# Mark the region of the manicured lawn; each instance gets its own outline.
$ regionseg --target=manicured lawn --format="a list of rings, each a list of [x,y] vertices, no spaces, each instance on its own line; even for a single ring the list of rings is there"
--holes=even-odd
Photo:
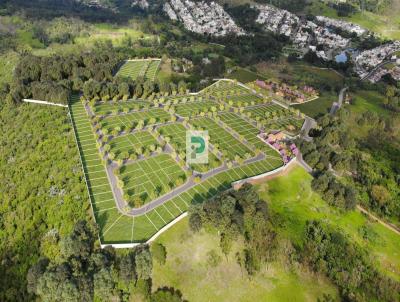
[[[140,160],[131,164],[123,166],[120,178],[124,181],[124,192],[132,196],[137,196],[141,198],[144,203],[148,202],[178,186],[176,182],[179,178],[183,184],[187,180],[184,172],[170,155],[162,154],[145,160]]]
[[[142,75],[145,79],[154,80],[158,70],[161,60],[157,59],[158,60],[142,60],[126,61],[117,72],[116,76],[127,77],[132,78],[133,80]]]
[[[80,154],[83,166],[85,176],[89,191],[90,198],[96,219],[104,212],[109,210],[115,208],[115,204],[112,192],[108,180],[105,168],[100,158],[99,152],[96,145],[96,140],[92,131],[90,123],[83,105],[79,100],[74,100],[71,106],[71,114],[74,124]]]
[[[128,154],[136,153],[138,149],[141,149],[142,151],[152,145],[156,148],[159,144],[155,137],[147,131],[142,131],[124,135],[120,136],[113,139],[108,143],[111,147],[111,152],[115,154],[116,159],[122,159],[121,154],[128,151]]]
[[[324,293],[329,293],[337,298],[337,291],[328,281],[297,270],[290,270],[279,261],[273,262],[259,274],[250,279],[244,275],[235,258],[235,253],[243,248],[242,242],[235,242],[232,251],[227,258],[220,252],[219,239],[215,231],[208,233],[203,231],[198,234],[192,234],[189,230],[187,217],[159,237],[156,241],[165,245],[167,252],[167,263],[162,266],[154,262],[152,281],[154,290],[160,286],[172,286],[181,290],[183,297],[189,301],[290,301],[314,301]],[[220,264],[213,268],[207,264],[207,253],[212,250],[217,251],[222,259]]]
[[[170,144],[178,154],[184,154],[186,157],[186,128],[182,124],[178,123],[173,123],[175,124],[171,124],[159,127],[158,129],[160,133],[166,140],[167,136]],[[209,164],[197,164],[191,165],[191,168],[199,172],[206,172],[213,168],[220,166],[222,164],[220,161],[213,153],[209,152],[208,157]]]
[[[244,158],[247,153],[253,156],[253,153],[250,149],[240,142],[228,132],[220,126],[215,122],[209,118],[203,117],[191,120],[190,123],[197,128],[201,128],[209,131],[210,143],[216,146],[218,145],[220,150],[230,159],[233,160],[236,154],[240,156],[240,157]]]
[[[132,113],[108,117],[101,121],[101,126],[102,128],[106,127],[110,131],[117,127],[119,127],[126,130],[133,126],[137,124],[139,120],[143,121],[146,126],[151,118],[153,118],[156,120],[156,123],[168,121],[172,117],[168,113],[161,109],[157,108],[148,111],[142,112],[136,112]]]
[[[377,223],[369,221],[364,215],[357,211],[343,212],[330,206],[320,198],[320,196],[312,192],[310,185],[312,177],[301,168],[296,166],[288,175],[277,178],[259,186],[259,190],[261,197],[269,202],[270,209],[274,212],[281,222],[280,227],[280,232],[298,244],[302,243],[305,225],[307,220],[316,219],[321,220],[325,223],[335,227],[339,227],[354,241],[365,247],[370,253],[372,257],[376,258],[380,264],[380,269],[397,279],[400,279],[400,236],[389,230]]]
[[[102,103],[96,104],[94,107],[94,112],[96,115],[100,115],[115,114],[120,112],[133,111],[137,111],[145,108],[149,108],[151,105],[151,103],[145,101],[137,100],[130,100],[126,101],[112,102]]]
[[[207,112],[211,111],[212,106],[213,108],[214,106],[216,111],[218,108],[218,104],[212,101],[202,101],[200,102],[194,102],[178,105],[175,107],[177,115],[184,117],[189,117],[193,115],[197,115],[200,112]]]

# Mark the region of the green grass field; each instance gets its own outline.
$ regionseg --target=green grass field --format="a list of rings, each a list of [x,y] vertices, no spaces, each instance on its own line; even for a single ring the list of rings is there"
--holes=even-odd
[[[149,202],[161,195],[165,194],[186,181],[186,176],[184,172],[170,155],[163,154],[144,160],[140,160],[131,164],[125,165],[122,169],[120,178],[124,181],[124,192],[131,196],[137,196],[145,203]],[[175,182],[179,179],[180,183]]]
[[[159,127],[158,126],[158,130],[162,136],[166,139],[168,138],[169,143],[175,151],[179,154],[184,154],[186,157],[186,133],[187,129],[183,125],[179,123],[175,123],[167,125]],[[191,165],[191,168],[198,172],[206,172],[213,168],[219,167],[222,163],[214,154],[209,152],[208,157],[208,164],[195,164]]]
[[[236,67],[234,71],[229,74],[226,75],[226,77],[231,79],[235,79],[243,83],[247,83],[252,82],[258,79],[263,80],[267,79],[261,75],[258,74],[247,69]]]
[[[194,102],[178,105],[175,108],[176,112],[179,116],[186,117],[190,117],[194,115],[196,115],[200,112],[207,112],[211,111],[212,106],[213,108],[214,106],[216,111],[218,107],[218,104],[213,101],[203,101],[199,102]]]
[[[261,197],[269,202],[269,207],[281,222],[280,232],[291,240],[299,244],[302,242],[304,228],[307,220],[316,219],[322,220],[326,223],[334,227],[339,227],[354,241],[363,246],[369,251],[371,256],[377,259],[380,264],[380,269],[396,279],[400,280],[400,237],[395,233],[387,229],[380,224],[371,221],[358,211],[343,212],[338,209],[331,207],[312,191],[310,186],[312,177],[301,168],[296,166],[289,174],[270,181],[258,187]]]
[[[302,104],[294,105],[291,107],[298,109],[303,113],[313,118],[316,118],[327,113],[329,113],[331,107],[333,103],[334,102],[338,100],[338,96],[330,93],[322,93],[324,94],[320,95],[318,99]]]
[[[221,253],[219,245],[219,237],[216,231],[208,232],[202,231],[196,235],[189,231],[187,217],[159,237],[156,241],[163,244],[167,251],[167,261],[165,265],[153,264],[153,289],[163,286],[171,286],[180,289],[184,298],[190,301],[238,301],[242,302],[265,301],[285,301],[290,302],[315,301],[325,293],[331,294],[337,300],[338,296],[337,290],[325,279],[296,269],[290,270],[281,260],[271,263],[257,275],[250,279],[242,271],[235,258],[235,253],[241,249],[243,245],[241,241],[235,242],[231,252],[227,258]],[[214,268],[207,264],[207,253],[212,250],[216,250],[222,259],[221,263]]]
[[[115,115],[116,113],[125,112],[138,111],[145,108],[149,109],[151,105],[149,102],[138,100],[130,100],[126,101],[112,102],[102,103],[96,104],[94,107],[94,113],[97,115],[106,115],[111,114]]]
[[[109,142],[111,152],[115,154],[116,159],[123,159],[122,157],[123,153],[133,154],[132,153],[137,154],[138,149],[143,150],[139,153],[141,153],[151,145],[155,147],[159,146],[159,144],[155,137],[147,131],[141,131],[125,135],[119,136],[113,139]]]
[[[157,109],[152,109],[148,111],[140,112],[136,112],[128,114],[113,116],[105,118],[101,122],[101,127],[106,128],[110,131],[118,126],[122,129],[128,129],[134,125],[140,120],[142,120],[146,126],[149,123],[151,118],[155,119],[156,123],[168,121],[172,117],[168,113],[161,109],[155,108]]]
[[[191,120],[190,123],[197,128],[201,128],[209,130],[210,141],[214,146],[218,146],[219,148],[226,157],[232,160],[234,159],[235,155],[239,155],[240,157],[244,158],[246,154],[254,155],[250,149],[240,142],[228,132],[220,126],[215,122],[209,118],[203,117]]]
[[[129,60],[125,62],[120,68],[116,74],[116,76],[120,76],[122,77],[135,79],[140,76],[144,77],[146,79],[154,80],[159,67],[161,60],[157,59],[155,60]]]

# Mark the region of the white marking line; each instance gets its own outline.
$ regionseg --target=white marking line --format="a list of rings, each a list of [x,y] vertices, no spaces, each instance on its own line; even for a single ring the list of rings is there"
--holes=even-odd
[[[86,166],[86,168],[90,168],[99,167],[103,167],[103,165],[99,164],[98,165]]]
[[[98,193],[94,194],[92,194],[93,197],[96,196],[104,194],[113,193],[111,191],[107,191],[107,192]]]
[[[168,212],[171,216],[172,218],[176,218],[175,217],[169,210],[165,205],[164,203],[163,205],[164,207]]]
[[[113,207],[111,208],[103,209],[96,212],[97,213],[99,213],[114,209],[117,207]]]
[[[89,178],[91,177],[88,177],[90,182],[91,181],[102,179],[109,179],[106,177],[100,177],[92,179]]]
[[[158,212],[156,208],[154,209],[157,214],[166,225],[167,223],[166,222]]]
[[[171,198],[171,201],[175,206],[181,213],[183,212],[175,203]]]
[[[110,199],[106,200],[97,202],[95,202],[95,205],[107,202],[112,201],[114,201],[114,199]]]
[[[88,187],[90,188],[95,188],[108,185],[110,184],[108,183],[104,184],[93,186]]]
[[[155,225],[150,219],[147,215],[146,213],[145,215],[146,217],[155,228],[157,231],[159,230]]]
[[[131,237],[131,242],[133,242],[134,227],[134,217],[132,217],[132,222]]]
[[[186,200],[182,198],[180,193],[179,198],[187,205],[185,206],[189,207],[188,203],[185,201]]]
[[[103,234],[104,237],[108,231],[116,224],[123,215],[122,213],[113,223],[109,228],[107,228]]]

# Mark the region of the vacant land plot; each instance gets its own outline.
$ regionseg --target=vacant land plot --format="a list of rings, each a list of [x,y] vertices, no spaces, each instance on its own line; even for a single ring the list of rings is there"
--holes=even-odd
[[[231,160],[233,160],[237,154],[239,156],[242,158],[246,158],[246,154],[253,155],[253,153],[250,149],[240,142],[228,132],[211,119],[209,118],[203,117],[201,118],[197,118],[190,121],[195,127],[204,129],[209,131],[210,143],[217,147],[223,154]]]
[[[268,159],[234,168],[228,171],[220,173],[198,184],[160,206],[148,212],[144,215],[136,217],[129,217],[120,213],[114,208],[102,213],[96,220],[100,227],[100,235],[102,243],[115,243],[138,242],[143,242],[147,240],[164,226],[187,210],[190,204],[204,201],[207,198],[214,196],[218,193],[231,187],[231,183],[238,180],[267,172],[277,168],[282,165],[281,160]]]
[[[154,80],[156,74],[161,60],[157,59],[153,60],[131,60],[125,61],[115,76],[128,77],[134,80],[140,76],[144,77],[146,79]]]
[[[264,152],[266,155],[278,158],[277,153],[270,147],[260,140],[257,136],[260,132],[260,130],[249,123],[240,117],[236,114],[232,113],[221,113],[220,115],[221,121],[225,123],[232,129],[244,138],[248,143]]]
[[[231,81],[227,81],[221,80],[211,86],[205,89],[203,92],[212,94],[212,95],[216,96],[231,95],[235,95],[249,93],[249,89],[246,88]]]
[[[153,82],[155,78],[161,62],[161,60],[155,60],[151,61],[146,72],[145,76],[146,78],[152,80]]]
[[[124,183],[124,191],[129,195],[138,197],[145,203],[154,199],[158,196],[166,193],[177,186],[184,183],[186,176],[184,172],[170,155],[162,154],[145,160],[141,160],[125,166],[121,170],[121,178]]]
[[[186,128],[182,124],[178,123],[168,125],[159,127],[158,129],[160,133],[164,138],[168,140],[171,145],[175,150],[179,154],[186,155]],[[215,168],[221,165],[220,160],[213,154],[209,152],[208,159],[208,164],[195,164],[191,165],[191,168],[198,172],[206,172],[213,168]]]
[[[244,112],[249,113],[251,118],[259,119],[260,121],[265,120],[264,125],[267,130],[276,130],[280,129],[289,131],[295,133],[300,130],[304,122],[304,119],[297,116],[292,112],[278,105],[274,104],[272,105],[264,105],[245,109]]]
[[[157,140],[147,131],[140,131],[134,133],[121,136],[115,138],[111,140],[110,144],[111,148],[111,152],[115,154],[115,159],[124,159],[124,153],[128,155],[133,154],[140,154],[152,144],[155,148],[159,145]]]
[[[184,104],[178,105],[175,107],[177,115],[184,117],[189,117],[194,115],[198,115],[201,111],[205,113],[213,110],[217,112],[218,106],[218,104],[212,101],[202,101],[200,102],[195,102]]]
[[[254,105],[260,104],[264,102],[264,99],[254,94],[244,93],[246,94],[236,95],[228,95],[224,101],[228,103],[233,106],[238,107]]]
[[[147,111],[130,113],[131,114],[123,114],[105,118],[100,123],[102,128],[106,128],[110,131],[118,126],[122,129],[128,129],[137,125],[139,121],[143,121],[145,126],[150,123],[150,119],[154,119],[156,123],[162,123],[168,121],[172,117],[168,113],[161,109],[155,108],[157,109],[152,109]]]
[[[130,101],[109,102],[96,104],[93,108],[95,114],[98,115],[102,115],[115,114],[123,112],[137,111],[145,108],[147,109],[151,107],[152,105],[150,102],[138,100],[128,100]]]
[[[113,195],[104,166],[99,156],[99,152],[96,145],[96,141],[93,133],[83,105],[77,100],[71,104],[71,116],[73,120],[78,146],[83,166],[84,172],[95,217],[97,221],[101,216],[105,212],[116,207]]]

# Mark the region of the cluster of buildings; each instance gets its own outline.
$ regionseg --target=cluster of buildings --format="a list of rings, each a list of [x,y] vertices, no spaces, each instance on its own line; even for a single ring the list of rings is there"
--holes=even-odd
[[[279,131],[275,131],[268,134],[264,133],[260,134],[259,137],[273,148],[279,152],[285,165],[289,163],[291,160],[299,154],[299,151],[296,145],[288,140],[287,140],[286,136],[283,132]]]
[[[364,78],[368,76],[374,70],[378,71],[380,65],[390,62],[396,63],[400,63],[397,59],[393,54],[400,51],[400,41],[398,40],[393,42],[382,45],[372,49],[361,52],[355,59],[356,67],[355,65],[355,70],[359,77]]]
[[[168,15],[171,20],[181,21],[186,29],[193,32],[201,34],[209,34],[215,36],[224,36],[229,34],[244,35],[245,31],[237,25],[231,17],[225,11],[220,5],[212,1],[211,2],[182,0],[169,0],[164,5],[164,12]]]
[[[394,68],[387,68],[386,66],[382,66],[377,69],[369,76],[368,80],[374,83],[378,82],[384,75],[389,74],[391,75],[394,80],[400,81],[400,64],[397,66],[392,67]]]
[[[301,19],[297,16],[285,10],[280,9],[267,5],[256,5],[253,7],[260,11],[259,15],[256,22],[263,25],[264,29],[271,31],[275,33],[284,35],[290,38],[293,43],[305,53],[309,50],[316,52],[317,56],[325,60],[332,60],[333,52],[339,49],[344,49],[349,46],[350,40],[334,33],[328,26],[322,26],[310,21]]]
[[[273,92],[275,94],[292,103],[303,103],[311,98],[318,96],[318,91],[312,87],[307,85],[299,89],[290,86],[284,83],[279,83],[271,81],[256,80],[255,84],[259,87]]]
[[[360,26],[356,24],[349,22],[341,20],[334,19],[323,16],[316,16],[316,20],[320,23],[325,25],[325,26],[342,30],[347,32],[356,34],[358,36],[362,36],[368,33],[368,31]]]

